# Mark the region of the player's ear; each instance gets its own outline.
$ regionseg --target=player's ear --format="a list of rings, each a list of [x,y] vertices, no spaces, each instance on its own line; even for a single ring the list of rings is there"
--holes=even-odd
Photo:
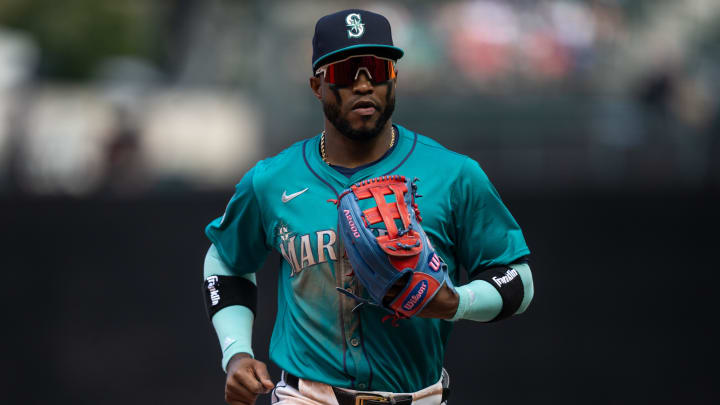
[[[309,82],[311,89],[313,93],[317,99],[321,100],[322,98],[320,90],[321,84],[321,80],[318,76],[313,76],[309,78]]]

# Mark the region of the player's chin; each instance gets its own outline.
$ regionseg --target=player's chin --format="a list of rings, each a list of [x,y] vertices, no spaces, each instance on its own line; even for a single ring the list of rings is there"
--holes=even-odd
[[[375,122],[371,122],[363,125],[354,126],[356,125],[351,126],[351,127],[356,138],[361,139],[371,139],[377,136],[379,132],[375,128]]]

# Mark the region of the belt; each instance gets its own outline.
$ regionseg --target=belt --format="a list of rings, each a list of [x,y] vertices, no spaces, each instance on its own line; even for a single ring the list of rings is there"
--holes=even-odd
[[[386,405],[390,404],[405,405],[412,405],[413,400],[412,395],[404,394],[393,395],[387,397],[371,393],[358,392],[354,393],[349,392],[333,387],[334,392],[339,405]]]
[[[342,390],[332,386],[332,388],[339,405],[386,405],[390,404],[399,405],[412,405],[412,395],[402,394],[392,395],[388,397],[367,392],[357,392],[353,393]],[[285,372],[285,381],[287,385],[299,391],[299,378],[292,374]],[[449,388],[443,386],[442,401],[444,402],[449,396]]]

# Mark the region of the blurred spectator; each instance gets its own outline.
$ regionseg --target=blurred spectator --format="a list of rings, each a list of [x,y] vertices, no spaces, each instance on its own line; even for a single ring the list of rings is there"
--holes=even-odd
[[[105,151],[106,157],[106,166],[102,185],[99,190],[102,194],[121,195],[133,195],[147,189],[148,183],[146,179],[147,173],[147,166],[142,158],[138,131],[136,122],[125,108],[117,108],[116,113],[117,123],[113,126],[111,135],[109,137]]]

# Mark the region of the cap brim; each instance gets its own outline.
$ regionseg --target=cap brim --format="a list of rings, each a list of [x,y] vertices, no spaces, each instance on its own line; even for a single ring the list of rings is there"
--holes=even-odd
[[[363,44],[359,45],[355,45],[339,49],[322,56],[313,62],[312,68],[314,70],[321,66],[344,59],[353,55],[368,54],[395,60],[399,59],[404,55],[404,51],[400,48],[388,45],[372,44]]]

